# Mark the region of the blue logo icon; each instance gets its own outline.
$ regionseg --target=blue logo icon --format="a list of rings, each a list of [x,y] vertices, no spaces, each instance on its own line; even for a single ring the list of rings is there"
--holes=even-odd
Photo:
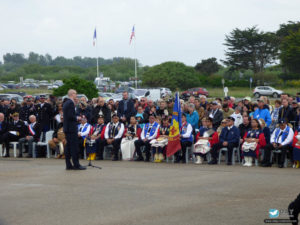
[[[279,217],[279,210],[275,209],[269,209],[269,218],[275,218]]]

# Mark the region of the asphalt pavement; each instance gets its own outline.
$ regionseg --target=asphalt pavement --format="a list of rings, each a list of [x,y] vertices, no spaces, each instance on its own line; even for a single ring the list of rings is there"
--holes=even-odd
[[[300,169],[284,168],[263,168],[259,167],[245,168],[238,165],[233,166],[219,165],[204,165],[160,163],[96,161],[95,165],[102,166],[102,169],[89,168],[85,171],[65,171],[64,160],[48,159],[6,159],[0,158],[0,225],[97,225],[101,224],[116,225],[153,225],[182,225],[199,224],[210,225],[235,224],[248,225],[264,224],[264,219],[269,218],[269,209],[280,209],[280,218],[288,218],[284,213],[288,205],[300,191]],[[80,164],[88,164],[85,160]]]

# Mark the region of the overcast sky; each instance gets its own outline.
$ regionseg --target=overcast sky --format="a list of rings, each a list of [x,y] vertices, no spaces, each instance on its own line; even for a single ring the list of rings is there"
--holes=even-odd
[[[48,53],[53,56],[63,56],[67,57],[82,56],[111,58],[119,56],[124,57],[134,57],[134,45],[129,46],[129,38],[133,24],[135,24],[136,36],[136,56],[143,65],[153,65],[168,61],[181,61],[188,65],[194,65],[203,59],[214,57],[218,59],[224,59],[224,53],[225,47],[223,46],[225,35],[235,28],[244,28],[256,25],[264,31],[274,31],[278,29],[280,24],[289,21],[300,21],[300,0],[148,0],[46,0],[0,0],[1,14],[0,55],[10,52],[27,54],[31,51],[42,54]],[[98,48],[93,47],[92,42],[94,27],[97,26],[98,40]]]

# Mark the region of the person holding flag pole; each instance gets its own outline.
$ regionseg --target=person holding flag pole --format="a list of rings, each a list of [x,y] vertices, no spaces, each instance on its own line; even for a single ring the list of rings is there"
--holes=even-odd
[[[135,88],[137,88],[137,67],[136,52],[136,44],[135,29],[135,25],[133,25],[132,31],[130,37],[129,45],[131,45],[133,39],[134,37],[134,51],[135,67]]]
[[[166,152],[167,157],[169,157],[173,155],[178,152],[181,148],[180,139],[181,117],[181,108],[180,103],[179,96],[178,92],[176,92],[174,104],[173,109],[172,118],[169,135],[168,140],[168,144]]]

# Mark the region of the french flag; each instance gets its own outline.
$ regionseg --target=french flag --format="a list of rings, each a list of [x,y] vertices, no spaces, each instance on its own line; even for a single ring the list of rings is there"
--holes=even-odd
[[[95,27],[93,38],[93,46],[97,45],[96,44],[97,36],[96,32],[96,28]]]

